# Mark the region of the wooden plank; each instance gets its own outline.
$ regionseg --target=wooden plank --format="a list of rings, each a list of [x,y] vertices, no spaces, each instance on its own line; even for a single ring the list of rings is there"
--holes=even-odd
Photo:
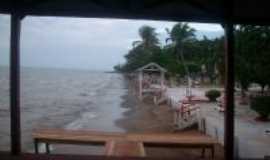
[[[216,140],[208,136],[200,134],[193,135],[189,135],[172,133],[161,133],[163,134],[157,133],[145,133],[141,134],[127,134],[127,140],[132,141],[139,141],[143,142],[146,146],[149,145],[157,145],[155,146],[162,145],[170,145],[174,144],[179,146],[182,145],[189,146],[187,145],[194,146],[202,146],[216,144],[217,142]]]
[[[110,156],[121,156],[138,157],[144,157],[145,155],[145,153],[143,145],[141,142],[122,141],[121,141],[111,141],[106,144],[106,150],[105,155]]]
[[[108,135],[123,135],[123,133],[115,132],[107,132],[92,130],[72,130],[68,129],[70,130],[64,129],[37,129],[33,131],[33,135],[50,134],[70,134],[68,135],[72,134],[74,135],[87,134],[91,134]]]
[[[138,143],[139,151],[140,152],[142,157],[145,157],[146,155],[145,149],[144,148],[144,144],[141,142]]]
[[[115,142],[114,144],[114,141],[107,141],[105,147],[105,155],[109,155],[108,156],[113,154],[114,146]]]
[[[39,141],[51,143],[57,143],[76,144],[85,144],[100,145],[104,145],[108,141],[115,140],[119,140],[123,138],[123,134],[120,133],[108,132],[89,131],[85,130],[70,130],[54,129],[51,129],[47,130],[40,130],[34,131],[32,135],[34,139],[38,139]]]
[[[41,130],[33,133],[33,138],[43,142],[58,143],[84,143],[88,144],[93,143],[97,143],[104,144],[109,141],[123,141],[123,140],[135,142],[141,142],[147,145],[152,144],[160,145],[165,144],[171,145],[173,144],[177,145],[194,146],[200,146],[216,144],[217,142],[216,140],[208,136],[201,134],[191,134],[169,133],[127,133],[129,134],[121,133],[106,132],[88,131],[81,131],[59,130]]]

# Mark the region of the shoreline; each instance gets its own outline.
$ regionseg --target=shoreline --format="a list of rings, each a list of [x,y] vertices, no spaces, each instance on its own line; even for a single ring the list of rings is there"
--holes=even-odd
[[[137,97],[135,94],[134,87],[131,80],[126,79],[125,77],[125,84],[128,91],[126,95],[122,96],[123,100],[122,104],[121,102],[121,107],[127,109],[127,110],[123,112],[123,117],[115,121],[116,125],[122,128],[127,132],[172,132],[173,126],[172,127],[173,121],[173,117],[169,107],[165,105],[156,106],[151,102],[147,100],[145,102],[141,102]]]

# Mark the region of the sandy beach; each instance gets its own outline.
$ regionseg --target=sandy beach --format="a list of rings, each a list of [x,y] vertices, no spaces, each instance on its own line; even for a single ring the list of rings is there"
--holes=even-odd
[[[173,130],[173,118],[172,113],[170,109],[167,105],[164,104],[159,106],[154,105],[152,100],[151,99],[147,99],[142,102],[137,99],[139,98],[135,95],[134,86],[131,81],[126,80],[126,85],[128,89],[127,95],[123,96],[123,101],[121,105],[121,107],[127,109],[123,114],[124,116],[116,121],[116,124],[127,132],[172,132]]]

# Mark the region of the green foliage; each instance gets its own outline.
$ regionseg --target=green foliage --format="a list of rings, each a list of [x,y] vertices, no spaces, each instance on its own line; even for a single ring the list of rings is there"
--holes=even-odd
[[[270,112],[270,96],[259,96],[261,97],[256,97],[251,99],[251,109],[255,111],[263,118],[267,118],[269,116]]]
[[[219,78],[221,84],[224,84],[225,63],[224,60],[224,37],[213,39],[209,39],[205,36],[202,40],[195,37],[195,30],[186,23],[177,23],[170,29],[166,29],[168,37],[164,46],[160,45],[155,28],[148,26],[143,26],[137,31],[141,39],[132,43],[133,48],[125,55],[126,62],[127,63],[115,66],[115,70],[122,72],[132,72],[138,68],[151,62],[159,64],[167,69],[169,75],[185,77],[187,74],[192,77],[202,77],[200,78],[208,77],[212,83]],[[270,84],[270,65],[269,61],[270,57],[270,27],[264,26],[255,26],[247,25],[245,26],[237,26],[235,29],[235,54],[235,62],[236,80],[240,83],[243,90],[247,90],[250,83],[257,83],[264,87]]]
[[[139,29],[138,33],[141,39],[133,42],[133,48],[125,55],[126,63],[122,65],[116,65],[115,70],[122,72],[131,72],[140,67],[150,62],[154,62],[159,64],[164,67],[168,70],[168,74],[174,76],[179,76],[184,77],[188,73],[192,76],[196,77],[196,76],[200,75],[202,65],[207,65],[207,75],[211,76],[215,75],[213,69],[219,56],[219,52],[216,48],[217,39],[211,40],[205,38],[201,40],[196,39],[195,34],[195,29],[191,28],[187,23],[178,23],[173,26],[171,30],[166,28],[168,35],[165,46],[161,47],[155,29],[149,26],[143,26]]]
[[[216,101],[217,98],[221,96],[221,94],[219,90],[212,89],[212,90],[207,91],[205,94],[206,97],[211,101]]]
[[[186,41],[192,40],[194,38],[195,34],[195,29],[190,27],[187,23],[177,23],[176,26],[175,24],[171,30],[167,29],[166,30],[170,37],[171,41],[176,43],[176,46],[179,46]]]
[[[237,62],[235,66],[236,68],[236,78],[241,85],[243,90],[247,90],[250,83],[256,83],[260,84],[262,88],[270,84],[269,78],[270,76],[270,65],[269,61],[270,57],[270,27],[264,26],[258,26],[246,25],[244,26],[240,26],[236,27],[235,33],[236,37],[236,50],[235,61]]]
[[[141,40],[135,41],[133,43],[133,48],[125,55],[126,63],[120,66],[122,67],[118,68],[120,67],[115,67],[116,70],[123,72],[132,72],[138,68],[151,62],[155,59],[162,59],[157,57],[161,55],[161,49],[159,45],[159,41],[157,37],[157,33],[156,33],[155,29],[149,26],[143,26],[139,29],[139,33]]]
[[[150,48],[154,46],[157,46],[159,43],[159,41],[157,37],[157,33],[155,32],[155,28],[148,26],[142,26],[139,30],[139,34],[142,40],[141,44],[146,48]]]

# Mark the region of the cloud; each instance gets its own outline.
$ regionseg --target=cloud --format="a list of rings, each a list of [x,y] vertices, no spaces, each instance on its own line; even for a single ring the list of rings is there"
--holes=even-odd
[[[190,23],[190,26],[198,30],[202,31],[206,31],[210,32],[212,31],[214,32],[223,31],[222,27],[220,27],[222,26],[218,24],[214,24],[198,23]]]
[[[10,29],[10,16],[4,15],[0,15],[0,65],[8,65],[9,61],[9,45]]]
[[[171,28],[176,22],[157,21],[135,20],[88,18],[71,18],[49,17],[27,17],[22,21],[21,50],[21,60],[23,66],[44,67],[73,68],[78,68],[100,70],[111,70],[114,65],[125,62],[123,56],[127,53],[130,48],[133,41],[139,40],[138,29],[143,25],[149,25],[155,27],[163,44],[167,36],[164,28]],[[10,17],[8,16],[0,15],[0,57],[0,64],[8,64],[9,32]],[[219,32],[223,29],[218,25],[192,23],[190,25],[200,31],[199,33],[213,33],[211,37],[219,36],[214,32]]]

